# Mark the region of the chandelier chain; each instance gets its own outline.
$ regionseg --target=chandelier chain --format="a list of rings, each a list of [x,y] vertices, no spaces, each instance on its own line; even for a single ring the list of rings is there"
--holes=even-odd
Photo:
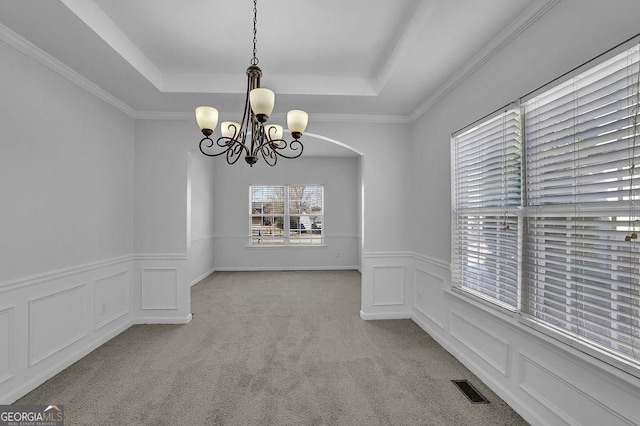
[[[254,6],[253,13],[254,11],[253,28],[253,57],[251,61],[251,65],[256,65],[260,62],[259,61],[257,57],[257,47],[256,49],[257,41],[257,0],[254,0]]]

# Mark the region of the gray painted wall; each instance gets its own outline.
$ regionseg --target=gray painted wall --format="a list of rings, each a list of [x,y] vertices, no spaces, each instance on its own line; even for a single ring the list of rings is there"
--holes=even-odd
[[[133,249],[133,161],[134,121],[94,97],[71,82],[43,67],[5,43],[0,43],[0,123],[2,152],[0,156],[0,282],[78,264],[131,254]]]
[[[452,133],[511,102],[639,32],[640,1],[604,2],[591,0],[586,1],[562,1],[431,108],[411,126],[412,190],[413,222],[417,226],[410,242],[415,255],[404,263],[413,282],[413,307],[409,315],[528,420],[533,424],[577,424],[592,425],[635,424],[640,418],[640,379],[544,335],[519,321],[518,316],[507,314],[468,296],[451,290],[449,263],[451,258],[450,138]]]
[[[360,171],[358,157],[305,157],[294,160],[280,159],[276,167],[271,167],[260,161],[251,168],[245,163],[229,166],[224,159],[211,160],[212,167],[215,171],[215,189],[217,201],[214,214],[216,243],[215,258],[215,269],[278,269],[321,268],[325,269],[356,268],[360,266],[358,254],[358,238],[360,222],[358,215],[359,193],[358,180]],[[324,184],[324,233],[325,243],[323,247],[248,247],[249,223],[249,185],[268,185],[303,184]]]

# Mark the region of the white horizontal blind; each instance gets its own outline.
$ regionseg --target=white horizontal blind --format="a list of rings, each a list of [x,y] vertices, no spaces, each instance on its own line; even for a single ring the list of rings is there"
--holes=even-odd
[[[526,185],[526,225],[523,251],[524,275],[522,301],[522,310],[536,321],[615,356],[636,366],[640,366],[640,244],[638,240],[624,241],[635,230],[639,230],[636,204],[640,201],[640,149],[634,149],[636,128],[634,122],[638,106],[638,70],[640,58],[636,47],[527,102],[524,106],[526,151],[525,165]],[[634,160],[638,165],[635,170],[630,167]]]
[[[518,227],[517,207],[521,206],[521,185],[520,170],[521,158],[520,117],[519,109],[510,109],[452,138],[453,169],[453,227],[452,255],[453,265],[452,278],[455,285],[509,309],[516,309],[518,304]]]

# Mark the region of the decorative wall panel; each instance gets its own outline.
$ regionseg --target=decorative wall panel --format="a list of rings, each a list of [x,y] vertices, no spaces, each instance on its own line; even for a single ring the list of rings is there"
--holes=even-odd
[[[405,303],[404,292],[404,266],[373,266],[373,286],[372,284],[373,294],[372,306],[391,305],[401,305]]]
[[[506,376],[508,372],[509,346],[506,342],[487,331],[495,328],[493,327],[479,327],[473,322],[465,318],[460,314],[452,310],[450,311],[449,334],[486,362],[502,374]]]
[[[636,425],[637,418],[631,419],[603,404],[596,398],[588,394],[573,384],[573,380],[564,377],[559,373],[551,371],[527,355],[520,353],[520,388],[568,424],[577,425],[598,424],[611,426],[616,425]]]
[[[130,277],[129,271],[122,271],[122,272],[94,280],[94,325],[96,331],[107,324],[128,313],[129,309]]]
[[[444,286],[444,280],[440,277],[420,268],[414,268],[414,307],[422,314],[434,323],[440,328],[444,328],[443,322],[444,314],[444,298],[441,290]]]
[[[87,335],[86,282],[79,285],[45,296],[29,300],[29,366],[32,366],[51,356]]]
[[[177,268],[143,268],[141,271],[142,276],[141,285],[141,308],[144,310],[155,310],[178,309],[178,272]]]
[[[12,339],[13,335],[12,331],[13,323],[12,319],[13,311],[13,307],[7,307],[0,310],[0,384],[8,380],[12,377],[11,368]]]

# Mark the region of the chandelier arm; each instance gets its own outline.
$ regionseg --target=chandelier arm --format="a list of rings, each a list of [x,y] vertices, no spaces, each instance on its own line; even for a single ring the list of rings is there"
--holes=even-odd
[[[273,148],[269,143],[262,143],[260,146],[260,152],[265,162],[270,166],[275,166],[278,158],[276,154],[277,154]]]
[[[229,147],[227,151],[226,160],[229,165],[235,164],[241,157],[241,155],[246,148],[245,146],[237,141],[235,141],[236,143]]]
[[[289,159],[294,159],[299,157],[302,155],[304,146],[300,140],[296,139],[292,141],[288,142],[282,139],[278,140],[273,140],[271,143],[271,148],[273,149],[274,153],[281,157]],[[286,150],[288,146],[289,150],[294,153],[291,155],[285,154],[278,151]]]
[[[220,137],[217,141],[217,145],[224,148],[226,145],[226,149],[218,153],[212,153],[208,152],[203,149],[203,145],[207,148],[211,148],[215,145],[212,139],[208,137],[204,137],[206,138],[201,139],[199,146],[200,150],[204,155],[212,157],[219,156],[224,154],[228,152],[232,145],[227,144],[225,145],[220,145]],[[204,143],[205,141],[209,141],[211,143]]]

